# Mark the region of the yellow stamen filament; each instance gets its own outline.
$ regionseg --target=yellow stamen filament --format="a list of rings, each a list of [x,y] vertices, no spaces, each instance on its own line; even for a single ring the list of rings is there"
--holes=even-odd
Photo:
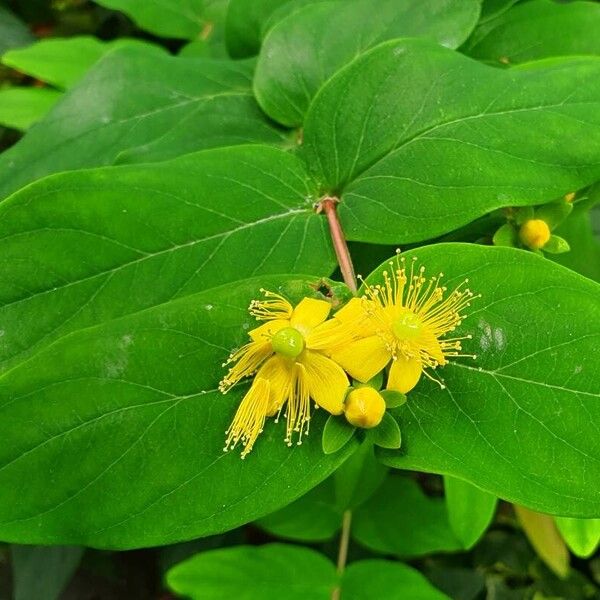
[[[253,300],[250,305],[249,310],[250,314],[258,320],[263,320],[265,321],[279,319],[284,319],[288,320],[292,314],[293,308],[289,302],[281,295],[261,288],[261,292],[265,295],[265,300]]]
[[[256,440],[263,429],[269,406],[269,394],[270,388],[269,381],[258,377],[253,383],[250,389],[244,397],[236,413],[232,423],[226,431],[226,439],[224,451],[233,450],[241,440],[243,448],[241,455],[242,459],[251,451]]]

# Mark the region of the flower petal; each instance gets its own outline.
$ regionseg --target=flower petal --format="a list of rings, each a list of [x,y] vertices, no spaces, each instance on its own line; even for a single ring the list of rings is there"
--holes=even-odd
[[[355,379],[361,382],[365,382],[371,379],[384,368],[391,359],[391,354],[382,338],[376,334],[350,343],[336,349],[331,354],[331,358],[340,365]]]
[[[283,405],[288,399],[292,385],[293,375],[293,362],[286,358],[278,355],[274,355],[268,360],[265,363],[257,373],[256,378],[262,378],[268,380],[270,385],[270,399],[267,411],[267,416],[273,416]]]
[[[423,370],[421,359],[418,357],[407,358],[400,354],[393,362],[388,376],[387,389],[397,391],[406,394],[414,388],[420,379]]]
[[[307,335],[312,329],[326,320],[331,309],[331,305],[329,302],[312,298],[304,298],[294,309],[290,321],[290,325],[300,331],[303,335]]]
[[[345,395],[349,386],[348,378],[342,368],[330,359],[323,355],[316,352],[306,351],[302,358],[301,364],[305,369],[305,379],[310,395],[318,405],[333,415],[337,415],[343,412]]]
[[[260,326],[249,331],[248,334],[253,341],[260,342],[270,341],[271,337],[280,330],[291,325],[288,320],[280,319],[276,319],[274,320],[268,321]]]

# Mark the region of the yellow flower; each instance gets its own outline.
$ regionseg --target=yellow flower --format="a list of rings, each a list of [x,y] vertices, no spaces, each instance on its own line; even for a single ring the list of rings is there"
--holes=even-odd
[[[256,374],[251,387],[243,399],[230,426],[226,432],[225,450],[233,449],[241,440],[243,446],[242,459],[250,452],[268,417],[280,414],[284,406],[287,423],[285,440],[290,446],[295,432],[300,445],[303,435],[308,435],[310,419],[310,399],[330,413],[336,415],[343,413],[345,395],[350,383],[343,369],[326,355],[332,338],[328,333],[330,326],[326,321],[331,309],[330,302],[305,297],[295,308],[281,295],[263,290],[265,300],[251,302],[249,311],[252,316],[265,323],[249,332],[250,342],[231,354],[226,364],[234,363],[220,384],[220,389],[224,394],[241,379]]]
[[[415,274],[414,258],[408,275],[403,257],[389,263],[394,269],[393,274],[383,271],[384,285],[366,285],[364,297],[353,299],[335,315],[339,337],[351,336],[353,341],[340,343],[329,355],[359,382],[367,382],[392,361],[386,388],[406,393],[415,387],[422,374],[436,381],[425,369],[446,365],[450,357],[469,356],[461,354],[461,341],[472,336],[442,339],[446,334],[455,330],[465,317],[461,312],[470,304],[473,294],[469,289],[463,289],[466,280],[447,296],[445,287],[438,285],[443,274],[426,279],[424,275],[425,268],[421,266]]]

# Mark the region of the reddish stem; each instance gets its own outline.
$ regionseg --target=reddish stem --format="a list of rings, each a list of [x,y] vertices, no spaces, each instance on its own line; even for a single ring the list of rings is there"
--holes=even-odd
[[[325,197],[320,202],[318,208],[318,212],[324,212],[328,221],[331,237],[339,265],[344,281],[353,294],[357,294],[357,289],[356,278],[352,261],[341,224],[338,217],[336,207],[339,201],[336,197]]]

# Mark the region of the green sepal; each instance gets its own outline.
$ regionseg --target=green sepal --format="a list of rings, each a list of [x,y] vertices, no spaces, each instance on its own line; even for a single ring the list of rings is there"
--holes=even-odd
[[[535,212],[535,218],[543,220],[547,223],[550,229],[553,230],[565,220],[573,210],[573,205],[561,199],[560,201],[547,204],[536,209]]]
[[[552,235],[547,243],[543,247],[543,251],[552,254],[561,254],[569,251],[570,247],[569,243],[563,238],[555,235]]]
[[[388,409],[396,408],[404,404],[407,399],[406,395],[394,390],[384,390],[380,392],[380,393],[384,400]]]
[[[521,225],[527,221],[534,218],[534,208],[531,206],[524,206],[516,210],[515,215],[515,222],[519,225]]]
[[[322,442],[322,446],[324,454],[332,454],[338,451],[348,443],[354,434],[356,428],[346,421],[344,417],[338,417],[331,414],[323,427]]]
[[[515,247],[518,243],[518,239],[517,232],[513,226],[513,225],[509,223],[504,223],[495,233],[493,237],[493,242],[495,246],[502,246]]]
[[[364,383],[358,381],[353,379],[353,383],[352,384],[353,388],[371,387],[377,391],[381,390],[383,384],[384,374],[383,370],[377,374],[371,379]]]
[[[368,436],[371,442],[375,445],[383,448],[395,450],[400,448],[401,444],[401,430],[395,418],[388,412],[386,412],[380,424],[375,428],[368,430]]]

